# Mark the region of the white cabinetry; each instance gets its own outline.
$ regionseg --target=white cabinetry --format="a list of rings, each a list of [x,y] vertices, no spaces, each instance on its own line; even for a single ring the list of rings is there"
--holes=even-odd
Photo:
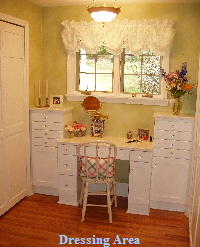
[[[187,191],[188,185],[189,171],[191,156],[192,141],[193,133],[194,117],[189,115],[185,116],[173,116],[167,113],[159,114],[159,113],[154,115],[155,119],[154,138],[153,160],[152,165],[152,172],[151,195],[151,207],[154,208],[170,210],[181,211],[185,211],[186,205]]]
[[[58,143],[58,171],[59,181],[58,185],[59,201],[60,204],[73,205],[77,206],[79,203],[80,192],[81,186],[81,180],[79,176],[79,173],[77,163],[77,146],[76,144],[68,143]]]
[[[130,153],[130,162],[129,183],[128,205],[128,213],[138,214],[145,215],[149,215],[150,203],[150,190],[151,172],[151,168],[152,152],[150,151],[131,150]]]
[[[33,179],[34,191],[39,193],[52,194],[57,194],[58,183],[57,160],[57,140],[64,137],[65,129],[64,131],[65,125],[72,124],[72,112],[73,108],[57,108],[53,109],[43,108],[30,108],[31,116],[31,124],[32,148],[31,152],[32,164]]]

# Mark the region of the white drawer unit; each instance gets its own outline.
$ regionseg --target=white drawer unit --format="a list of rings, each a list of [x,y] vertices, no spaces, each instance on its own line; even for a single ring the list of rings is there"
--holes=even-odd
[[[150,205],[150,190],[151,172],[151,168],[152,154],[151,150],[146,151],[136,150],[131,150],[130,153],[130,162],[129,183],[128,205],[128,213],[138,214],[145,215],[149,215]]]
[[[77,158],[77,145],[72,143],[60,143],[58,141],[58,187],[59,199],[58,203],[62,204],[71,205],[77,206],[79,203],[81,187],[81,177],[80,179],[77,163],[78,165]]]
[[[152,208],[180,211],[184,211],[186,206],[187,190],[189,174],[189,170],[191,158],[191,154],[193,134],[194,116],[190,115],[184,115],[174,116],[167,113],[158,113],[154,115],[155,120],[154,137],[154,143],[152,164],[151,195],[151,200],[150,204]]]
[[[41,190],[45,194],[51,194],[55,195],[58,194],[58,183],[57,150],[57,141],[65,136],[65,125],[68,125],[72,123],[72,114],[73,108],[52,108],[51,109],[45,108],[31,108],[30,111],[31,127],[30,125],[31,135],[31,158],[33,183],[34,187],[34,191],[40,193]]]

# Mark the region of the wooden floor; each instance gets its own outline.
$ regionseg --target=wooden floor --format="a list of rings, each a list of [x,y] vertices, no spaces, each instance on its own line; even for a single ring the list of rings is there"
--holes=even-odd
[[[129,214],[126,213],[127,205],[127,198],[118,197],[118,207],[112,209],[113,215],[113,222],[111,225],[108,220],[107,208],[93,207],[88,207],[86,213],[85,221],[81,223],[81,206],[69,206],[57,204],[58,197],[35,194],[26,198],[20,202],[0,218],[0,247],[39,247],[78,246],[116,246],[123,243],[123,238],[129,238],[130,244],[127,239],[125,244],[119,246],[131,245],[131,238],[138,238],[142,247],[189,247],[189,239],[188,220],[183,213],[157,210],[150,210],[150,216],[144,216]],[[83,238],[81,240],[69,245],[66,241],[69,241],[69,238]],[[94,244],[89,244],[89,237]],[[66,235],[61,237],[58,235]],[[114,240],[116,244],[113,244]],[[85,242],[85,244],[80,244]]]

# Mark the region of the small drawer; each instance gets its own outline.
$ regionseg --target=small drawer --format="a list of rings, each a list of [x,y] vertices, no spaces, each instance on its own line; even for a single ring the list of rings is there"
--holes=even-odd
[[[128,149],[119,149],[118,147],[117,152],[117,157],[115,158],[122,160],[129,160],[130,154],[130,150]]]
[[[58,188],[59,192],[60,192],[72,195],[76,194],[77,188],[77,177],[75,176],[59,175],[58,182]]]
[[[154,139],[165,139],[176,140],[191,141],[192,139],[192,132],[173,131],[167,130],[169,131],[163,130],[156,130],[154,134]]]
[[[145,162],[151,162],[152,154],[152,152],[148,151],[141,151],[135,150],[131,150],[130,153],[130,160],[134,161]]]
[[[48,146],[57,147],[57,141],[59,140],[55,139],[41,138],[32,138],[32,145],[39,146]]]
[[[185,141],[168,140],[156,139],[154,141],[154,147],[164,148],[171,149],[169,148],[173,149],[190,150],[191,148],[191,142]]]
[[[63,116],[60,114],[47,113],[41,112],[43,113],[32,113],[31,115],[32,121],[36,121],[51,122],[60,122],[62,123]]]
[[[72,144],[60,144],[59,142],[58,147],[58,153],[61,154],[77,155],[77,146]]]
[[[61,123],[44,122],[32,122],[32,131],[33,129],[40,130],[58,130],[58,131],[63,129],[63,124]]]
[[[77,176],[78,171],[77,166],[77,157],[75,156],[67,155],[63,155],[59,154],[58,157],[58,173],[64,175],[70,175]]]
[[[170,121],[164,120],[166,121],[161,121],[157,120],[155,123],[155,129],[158,130],[167,130],[188,132],[192,132],[193,124],[193,122],[183,121],[179,120],[181,121],[172,121],[168,120]]]
[[[188,150],[180,150],[172,149],[158,148],[154,148],[154,156],[166,158],[184,159],[190,159],[190,151]],[[180,161],[181,163],[181,160]]]
[[[46,130],[39,130],[33,129],[32,132],[32,137],[39,137],[48,138],[52,138],[61,139],[63,137],[63,133],[62,131]]]

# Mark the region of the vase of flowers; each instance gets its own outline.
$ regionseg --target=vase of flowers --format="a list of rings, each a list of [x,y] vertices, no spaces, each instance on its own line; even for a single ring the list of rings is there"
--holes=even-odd
[[[194,86],[188,83],[189,78],[190,79],[187,75],[186,77],[187,71],[187,64],[188,63],[184,62],[181,67],[181,70],[171,71],[168,75],[162,68],[161,71],[161,75],[164,79],[166,82],[166,89],[170,95],[171,97],[170,102],[171,106],[171,110],[173,113],[173,115],[178,115],[180,112],[182,107],[182,103],[180,98],[186,93],[190,93],[192,89]]]

